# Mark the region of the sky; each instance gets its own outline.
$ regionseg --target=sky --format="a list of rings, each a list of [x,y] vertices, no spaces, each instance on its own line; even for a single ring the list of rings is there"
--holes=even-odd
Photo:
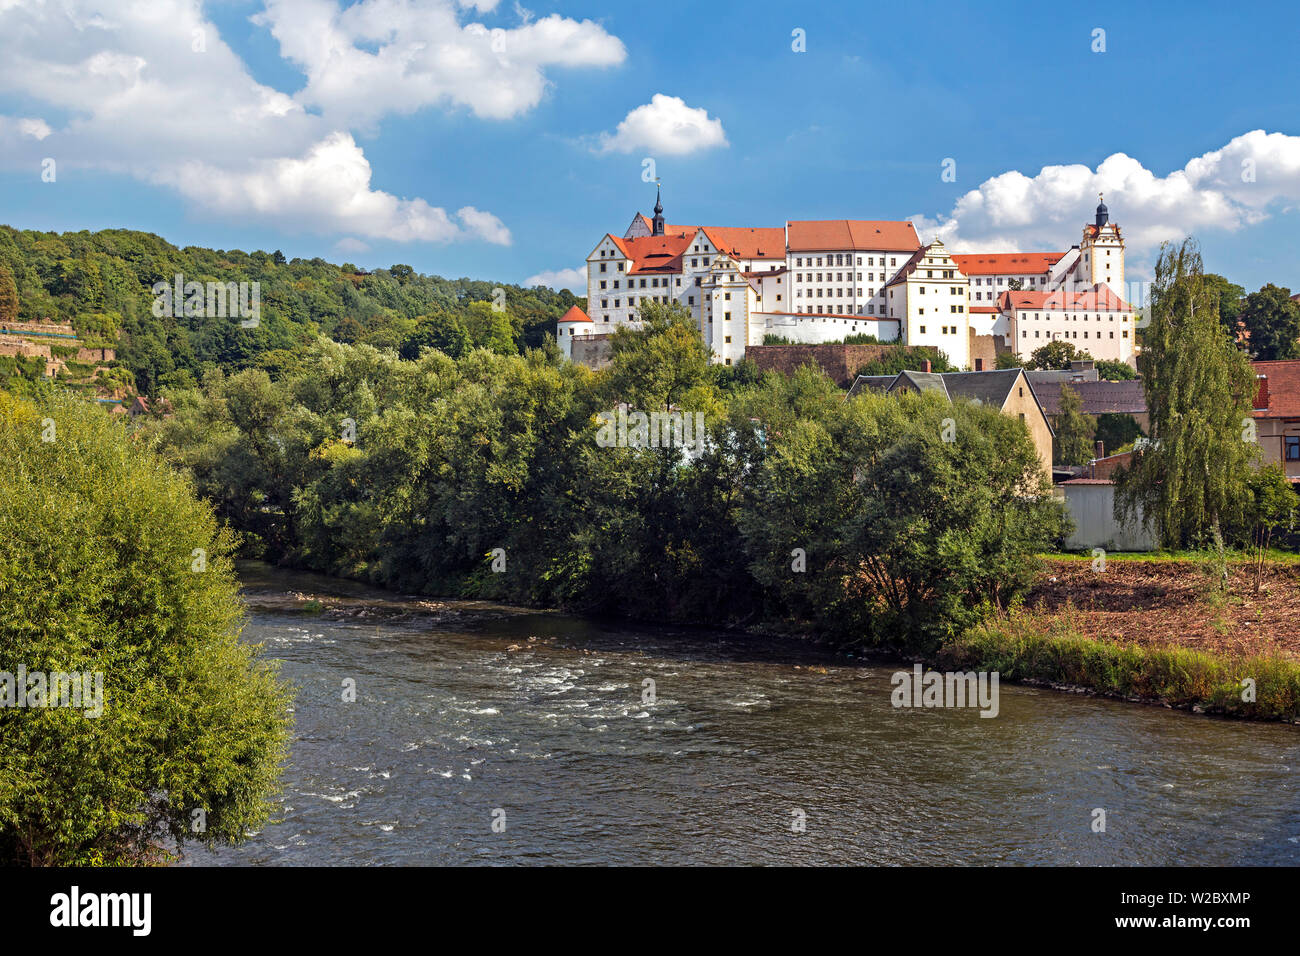
[[[621,234],[637,211],[650,214],[657,176],[670,224],[779,226],[791,218],[913,219],[924,242],[941,237],[952,251],[1062,251],[1078,241],[1101,193],[1128,242],[1129,279],[1146,277],[1160,241],[1198,238],[1207,267],[1252,290],[1270,281],[1300,291],[1300,8],[1290,3],[1022,4],[705,3],[511,2],[504,0],[0,0],[0,223],[42,231],[125,228],[153,231],[178,245],[269,251],[375,268],[404,262],[427,274],[583,288],[579,269],[605,232]]]

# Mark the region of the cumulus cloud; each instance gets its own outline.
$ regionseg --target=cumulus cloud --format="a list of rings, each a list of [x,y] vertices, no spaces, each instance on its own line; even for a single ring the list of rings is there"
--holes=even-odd
[[[1048,166],[1031,176],[1012,170],[989,179],[960,197],[950,212],[937,218],[911,217],[924,241],[940,237],[953,251],[1056,250],[1078,241],[1082,223],[1091,220],[1098,194],[1103,192],[1113,220],[1122,226],[1129,250],[1140,257],[1149,255],[1161,242],[1212,230],[1236,231],[1266,219],[1278,211],[1293,210],[1300,201],[1300,137],[1255,130],[1236,137],[1223,147],[1187,161],[1185,166],[1161,177],[1144,167],[1140,161],[1123,153],[1112,154],[1094,170],[1084,165]]]
[[[279,43],[282,56],[299,66],[308,79],[297,100],[342,123],[368,123],[389,112],[411,112],[432,105],[468,107],[477,116],[503,120],[525,112],[539,104],[548,86],[546,67],[606,67],[621,64],[627,56],[623,42],[590,20],[578,21],[555,14],[508,29],[489,29],[481,23],[460,24],[456,7],[445,0],[365,0],[342,9],[335,0],[269,0],[265,11],[253,19],[268,28]],[[496,3],[460,4],[484,13]]]
[[[371,188],[371,166],[349,133],[334,133],[312,147],[301,157],[259,161],[246,170],[222,169],[196,159],[159,172],[158,178],[218,216],[244,218],[250,215],[292,224],[297,228],[326,233],[336,232],[401,241],[445,242],[469,236],[508,246],[511,234],[496,216],[466,206],[453,217],[422,199],[403,199]]]
[[[587,290],[587,279],[585,270],[580,268],[567,268],[563,269],[543,271],[524,280],[523,287],[543,286],[555,289],[567,289],[577,295],[585,295]]]
[[[729,145],[721,121],[710,117],[704,108],[690,108],[681,98],[656,93],[651,102],[631,110],[612,133],[600,133],[597,149],[602,152],[631,152],[643,149],[660,155],[683,155],[702,150]]]
[[[512,117],[538,103],[547,84],[542,67],[606,65],[623,61],[623,44],[594,23],[552,16],[501,32],[458,21],[464,11],[490,12],[496,0],[364,0],[341,11],[335,0],[271,0],[260,18],[278,39],[284,56],[304,66],[309,83],[293,96],[257,80],[204,14],[201,0],[164,0],[127,4],[98,0],[0,0],[0,86],[14,101],[43,104],[62,120],[0,115],[0,167],[31,168],[47,155],[56,158],[61,168],[105,170],[168,186],[211,214],[260,219],[271,226],[413,241],[475,240],[509,245],[511,232],[495,214],[467,204],[453,214],[419,197],[399,198],[373,186],[370,164],[352,136],[350,121],[369,122],[386,113],[407,112],[428,104],[469,104],[479,116]]]

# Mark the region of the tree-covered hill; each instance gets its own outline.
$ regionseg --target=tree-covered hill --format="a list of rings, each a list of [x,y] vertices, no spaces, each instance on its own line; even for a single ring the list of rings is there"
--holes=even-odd
[[[17,292],[17,316],[0,315],[0,320],[71,322],[87,344],[117,347],[119,364],[131,372],[137,391],[151,395],[162,385],[187,385],[200,380],[205,369],[266,368],[273,376],[296,365],[319,333],[350,344],[367,344],[417,354],[421,344],[433,344],[452,354],[480,345],[505,353],[542,344],[557,318],[580,299],[565,291],[421,275],[405,264],[370,273],[349,263],[336,265],[319,258],[287,260],[280,252],[179,248],[154,234],[120,229],[58,233],[0,228],[0,274],[11,272]],[[257,328],[243,328],[236,317],[154,315],[154,283],[173,282],[178,274],[187,282],[260,283],[260,316]],[[492,309],[494,288],[504,289],[504,311]]]

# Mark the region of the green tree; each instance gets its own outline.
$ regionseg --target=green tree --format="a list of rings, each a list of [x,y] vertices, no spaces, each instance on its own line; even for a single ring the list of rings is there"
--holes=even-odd
[[[0,323],[11,323],[17,321],[19,306],[19,302],[17,289],[13,274],[5,264],[0,263]]]
[[[1131,467],[1119,475],[1115,509],[1116,519],[1130,523],[1141,512],[1143,521],[1165,548],[1202,547],[1220,536],[1239,513],[1246,496],[1246,479],[1259,450],[1250,439],[1254,376],[1248,360],[1224,333],[1214,292],[1203,281],[1201,256],[1195,242],[1190,240],[1161,246],[1152,287],[1149,325],[1144,331],[1144,347],[1138,358],[1138,370],[1143,380],[1150,423],[1150,441],[1136,452]]]
[[[1274,533],[1277,529],[1293,521],[1297,504],[1297,495],[1281,467],[1273,464],[1250,474],[1246,481],[1249,497],[1245,508],[1244,525],[1253,552],[1253,591],[1258,594],[1262,587],[1268,550]]]
[[[1244,288],[1217,274],[1205,273],[1204,279],[1208,292],[1216,298],[1221,323],[1231,338],[1235,340],[1238,333],[1238,322],[1244,302],[1245,292]]]
[[[1134,416],[1121,413],[1103,413],[1097,417],[1096,441],[1102,443],[1107,454],[1113,454],[1132,444],[1143,434],[1140,426]]]
[[[1028,369],[1049,370],[1069,370],[1071,361],[1091,360],[1091,356],[1086,352],[1079,349],[1069,342],[1058,339],[1047,343],[1033,350],[1024,367]]]
[[[1061,388],[1060,409],[1054,421],[1053,463],[1061,465],[1079,465],[1088,462],[1093,456],[1095,438],[1097,431],[1097,417],[1084,413],[1081,396],[1075,390],[1064,384]]]
[[[930,370],[935,373],[958,371],[951,363],[942,351],[929,346],[896,346],[889,349],[878,358],[865,364],[857,370],[857,375],[896,375],[905,370],[922,371],[928,361]]]
[[[1112,360],[1097,360],[1094,365],[1098,372],[1099,379],[1107,381],[1123,381],[1136,379],[1137,373],[1128,363]]]
[[[286,750],[290,725],[288,691],[252,646],[239,642],[243,613],[231,560],[233,541],[187,482],[96,407],[61,394],[38,405],[0,396],[0,671],[100,675],[103,712],[97,705],[0,708],[0,862],[55,866],[152,860],[172,842],[234,843],[266,822]],[[200,810],[204,828],[193,827]]]
[[[999,369],[1023,368],[1026,367],[1024,360],[1012,352],[999,352],[996,358],[995,367]]]
[[[1239,318],[1249,335],[1248,347],[1253,357],[1259,361],[1300,358],[1300,304],[1291,299],[1290,290],[1268,283],[1258,291],[1247,295]]]

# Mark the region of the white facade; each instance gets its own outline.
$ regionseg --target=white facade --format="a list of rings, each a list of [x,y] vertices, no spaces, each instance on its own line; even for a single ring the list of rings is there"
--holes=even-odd
[[[691,313],[716,362],[734,364],[770,333],[797,342],[835,341],[854,334],[874,335],[879,341],[937,347],[959,368],[971,365],[971,334],[1001,336],[1001,342],[1021,357],[1052,338],[1067,339],[1096,358],[1133,359],[1133,311],[1116,297],[1103,293],[1088,307],[1046,308],[1016,308],[1003,295],[1009,292],[1088,294],[1101,284],[1120,291],[1125,280],[1123,238],[1102,203],[1095,222],[1084,227],[1082,243],[1062,253],[951,254],[938,240],[923,248],[911,223],[855,220],[789,221],[784,228],[724,228],[664,225],[659,208],[654,223],[638,213],[622,237],[607,233],[587,258],[588,323],[575,322],[556,332],[564,336],[607,333],[621,325],[638,325],[640,307],[649,302],[677,302]]]

